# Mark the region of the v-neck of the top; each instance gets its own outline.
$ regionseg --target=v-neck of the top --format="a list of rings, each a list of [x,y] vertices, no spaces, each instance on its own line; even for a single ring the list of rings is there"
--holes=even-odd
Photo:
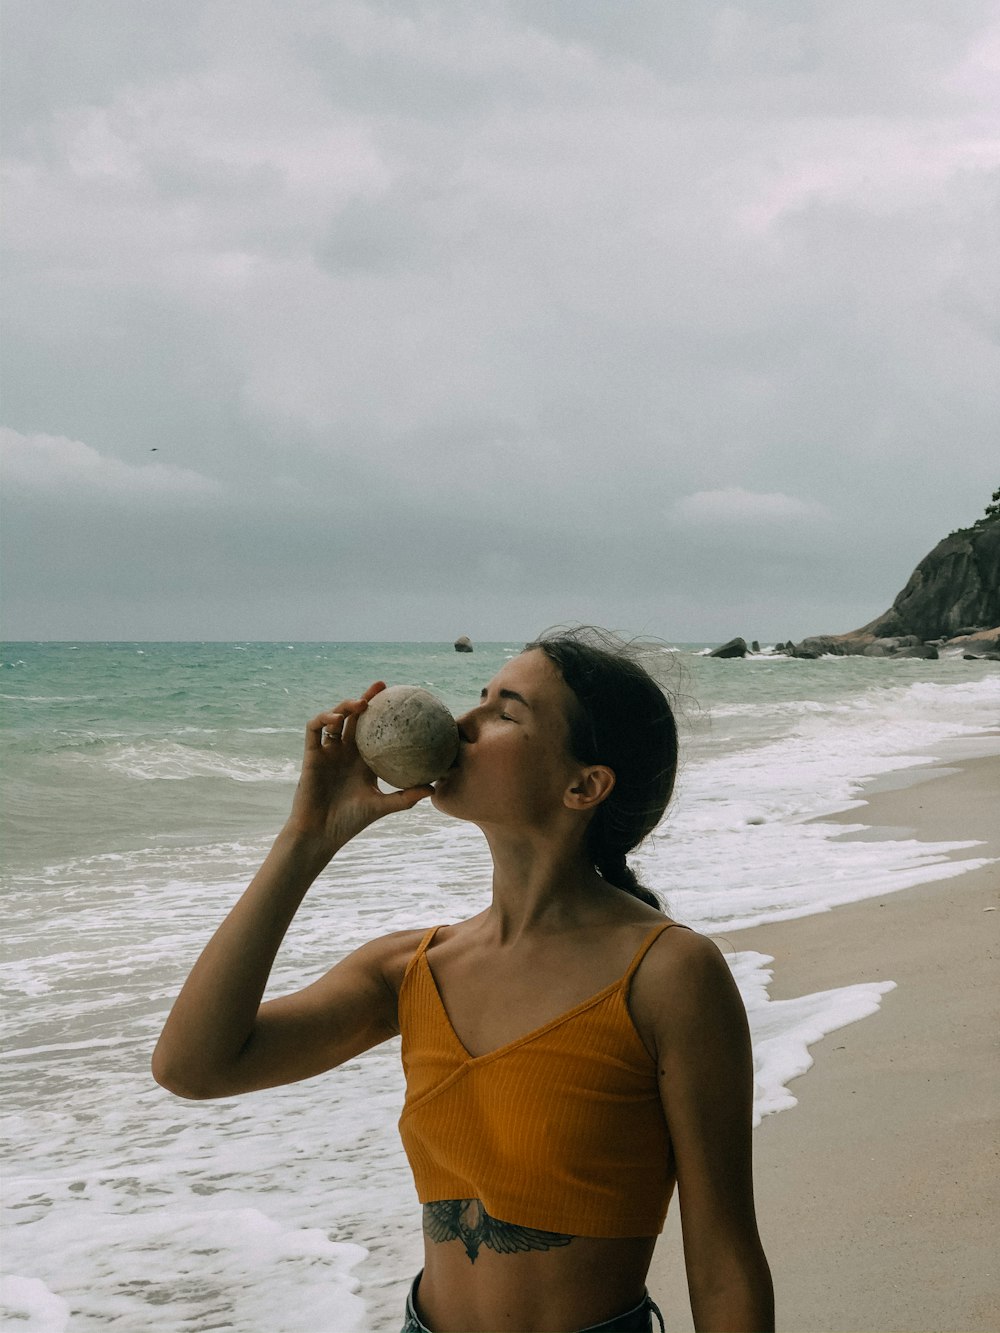
[[[427,974],[435,997],[443,1015],[449,1031],[467,1063],[474,1064],[498,1057],[538,1037],[599,1003],[622,988],[632,973],[637,960],[645,951],[654,935],[661,933],[671,922],[651,928],[622,975],[599,991],[546,1022],[488,1052],[476,1056],[471,1053],[456,1031],[427,956],[427,948],[423,950],[420,960]]]

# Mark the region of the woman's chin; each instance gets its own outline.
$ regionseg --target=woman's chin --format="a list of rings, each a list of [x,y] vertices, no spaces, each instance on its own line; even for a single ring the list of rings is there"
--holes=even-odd
[[[430,799],[432,806],[440,812],[456,818],[468,818],[468,813],[462,809],[463,804],[459,786],[456,780],[456,770],[451,770],[433,784],[433,793]]]

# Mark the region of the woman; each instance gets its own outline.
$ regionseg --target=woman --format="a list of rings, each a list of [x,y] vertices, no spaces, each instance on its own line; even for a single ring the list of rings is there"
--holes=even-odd
[[[752,1070],[746,1016],[728,968],[712,942],[669,920],[627,867],[626,855],[660,820],[672,790],[678,756],[670,705],[641,665],[612,637],[582,630],[545,637],[506,664],[460,721],[457,764],[434,786],[383,794],[353,744],[357,720],[382,683],[308,723],[304,763],[291,814],[257,876],[201,955],[173,1008],[153,1057],[156,1080],[182,1097],[219,1097],[303,1079],[326,1071],[401,1032],[407,1091],[400,1129],[423,1207],[425,1262],[407,1301],[405,1331],[651,1329],[653,1305],[644,1282],[676,1179],[692,1308],[697,1330],[772,1330],[772,1285],[754,1221],[750,1145]],[[468,921],[374,939],[297,994],[260,1003],[275,954],[306,891],[340,848],[368,824],[429,797],[440,812],[478,824],[489,844],[494,866],[491,905]]]

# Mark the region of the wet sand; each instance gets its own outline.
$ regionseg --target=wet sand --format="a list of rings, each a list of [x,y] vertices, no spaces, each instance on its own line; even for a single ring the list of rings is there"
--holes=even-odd
[[[780,999],[863,981],[895,980],[876,1015],[838,1029],[810,1048],[814,1068],[790,1085],[799,1105],[766,1118],[755,1132],[755,1172],[759,1226],[775,1280],[778,1330],[818,1333],[1000,1330],[1000,980],[997,963],[1000,928],[1000,862],[967,873],[801,919],[733,933],[718,941],[724,950],[752,949],[775,957],[771,998]],[[955,858],[1000,856],[1000,755],[911,770],[908,787],[869,791],[868,804],[838,817],[842,823],[869,825],[861,837],[914,837],[928,841],[982,840]],[[691,1330],[675,1199],[648,1281],[664,1311],[668,1330]]]

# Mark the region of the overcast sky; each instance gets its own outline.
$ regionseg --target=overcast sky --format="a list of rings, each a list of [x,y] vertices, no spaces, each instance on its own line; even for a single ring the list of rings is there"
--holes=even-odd
[[[3,94],[6,224],[3,377],[5,637],[67,639],[525,639],[550,623],[582,619],[673,640],[770,639],[852,629],[886,609],[920,557],[952,529],[976,520],[999,481],[1000,5],[972,0],[753,0],[486,0],[425,4],[388,0],[6,0]]]

